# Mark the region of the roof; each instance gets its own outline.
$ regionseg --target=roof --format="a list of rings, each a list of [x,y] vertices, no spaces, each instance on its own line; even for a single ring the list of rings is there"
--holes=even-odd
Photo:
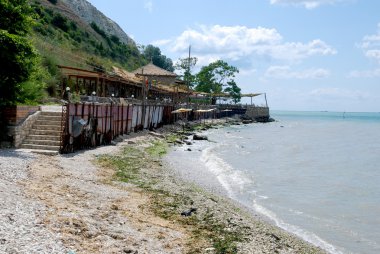
[[[157,66],[152,63],[150,63],[133,71],[133,73],[137,75],[153,76],[157,76],[174,77],[174,78],[178,75],[174,73],[161,68]]]
[[[114,73],[119,76],[128,81],[131,81],[137,83],[141,83],[142,81],[137,77],[136,77],[134,73],[129,72],[123,69],[113,66],[112,68]]]
[[[263,94],[261,93],[251,93],[249,94],[242,94],[241,97],[253,97],[258,96]]]
[[[73,67],[58,65],[58,68],[61,70],[62,74],[69,76],[80,76],[92,78],[99,78],[103,76],[103,73],[96,72],[83,69],[81,69]]]

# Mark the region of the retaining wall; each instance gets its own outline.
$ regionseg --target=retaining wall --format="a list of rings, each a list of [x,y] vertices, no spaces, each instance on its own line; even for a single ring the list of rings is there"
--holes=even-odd
[[[252,119],[256,120],[260,119],[264,119],[268,118],[268,120],[270,116],[269,112],[269,108],[267,107],[258,107],[254,106],[252,107],[248,107],[245,113],[245,115]]]
[[[35,122],[39,112],[40,106],[5,106],[0,108],[0,118],[2,135],[0,137],[1,146],[8,147],[19,147],[23,141],[29,133],[32,126]]]

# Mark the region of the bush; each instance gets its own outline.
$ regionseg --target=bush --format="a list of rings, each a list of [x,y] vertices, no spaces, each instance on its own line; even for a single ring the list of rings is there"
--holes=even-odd
[[[18,95],[21,91],[20,83],[27,81],[31,76],[33,74],[36,62],[36,57],[37,55],[34,49],[28,40],[20,36],[11,34],[0,30],[0,92],[0,104],[14,104],[18,99]]]
[[[63,17],[63,16],[59,14],[55,14],[52,20],[52,24],[57,27],[66,32],[69,30],[69,25],[66,17]]]

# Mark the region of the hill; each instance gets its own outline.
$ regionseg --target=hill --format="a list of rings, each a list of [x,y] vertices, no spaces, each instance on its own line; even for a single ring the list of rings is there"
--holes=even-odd
[[[134,44],[135,42],[122,30],[118,24],[109,18],[104,15],[103,13],[98,10],[90,3],[85,0],[60,0],[64,3],[79,17],[88,24],[94,22],[98,25],[100,29],[104,30],[107,34],[117,36],[121,42],[128,44]]]
[[[31,6],[36,14],[35,17],[36,21],[34,27],[32,37],[34,44],[42,56],[50,62],[65,65],[80,67],[103,66],[105,69],[111,65],[115,64],[130,70],[134,69],[148,62],[141,53],[133,40],[126,35],[116,23],[112,21],[85,0],[31,0]],[[83,11],[81,17],[76,13]],[[79,5],[75,6],[76,1]],[[103,28],[107,28],[106,32]]]
[[[30,38],[41,57],[42,69],[48,70],[49,74],[46,80],[47,89],[50,96],[56,96],[59,80],[59,74],[57,65],[63,65],[91,70],[102,71],[110,70],[112,66],[117,66],[130,71],[134,70],[146,64],[152,60],[155,65],[173,72],[174,69],[172,60],[161,54],[160,48],[150,45],[146,46],[139,46],[121,29],[119,25],[110,19],[85,0],[30,0],[30,5],[34,13],[34,23]]]

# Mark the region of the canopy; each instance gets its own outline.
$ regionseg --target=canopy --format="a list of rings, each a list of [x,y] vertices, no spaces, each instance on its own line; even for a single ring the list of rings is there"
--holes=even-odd
[[[171,112],[172,114],[179,113],[184,113],[192,111],[192,109],[180,108],[176,110]]]
[[[196,110],[195,112],[199,113],[210,112],[214,111],[216,109],[209,109],[207,110]]]
[[[258,96],[263,94],[261,93],[250,93],[248,94],[241,94],[241,97],[253,97]]]

